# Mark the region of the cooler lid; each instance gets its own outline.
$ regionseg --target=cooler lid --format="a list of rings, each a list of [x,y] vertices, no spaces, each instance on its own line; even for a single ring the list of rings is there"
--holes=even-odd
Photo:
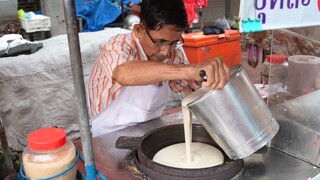
[[[186,34],[183,34],[184,44],[184,46],[188,46],[197,47],[211,45],[225,42],[232,41],[240,39],[240,32],[236,30],[225,30],[225,32],[224,34],[214,35],[204,35],[203,32],[194,32]]]

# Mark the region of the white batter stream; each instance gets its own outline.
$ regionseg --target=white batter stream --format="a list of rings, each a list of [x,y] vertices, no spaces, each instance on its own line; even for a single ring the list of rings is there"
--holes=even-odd
[[[218,165],[223,164],[224,160],[223,154],[216,148],[210,145],[204,143],[192,142],[192,114],[187,107],[188,104],[199,98],[203,95],[209,91],[203,88],[201,88],[183,99],[182,102],[182,108],[184,124],[185,139],[185,143],[181,143],[172,145],[162,149],[158,152],[156,154],[153,159],[155,162],[172,167],[181,168],[191,168],[193,169],[210,167]]]

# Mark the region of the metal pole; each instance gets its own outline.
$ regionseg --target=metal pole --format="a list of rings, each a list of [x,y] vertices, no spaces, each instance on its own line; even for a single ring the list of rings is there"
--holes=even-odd
[[[124,28],[124,17],[125,19],[124,14],[124,5],[122,1],[121,4],[121,12],[122,22],[122,26],[120,27]]]
[[[63,0],[64,9],[65,15],[68,40],[70,58],[73,77],[75,94],[78,106],[78,115],[80,123],[81,144],[82,144],[84,159],[85,163],[86,175],[88,180],[92,180],[96,179],[96,171],[94,163],[91,136],[90,131],[89,118],[87,108],[85,92],[84,80],[80,47],[78,31],[78,21],[76,16],[75,5],[75,0]]]

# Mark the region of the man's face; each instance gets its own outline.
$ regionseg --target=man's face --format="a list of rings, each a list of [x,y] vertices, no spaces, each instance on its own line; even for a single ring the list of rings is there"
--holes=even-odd
[[[138,24],[135,28],[135,32],[136,37],[138,37],[140,41],[140,43],[148,59],[149,60],[162,61],[166,59],[170,51],[177,47],[177,43],[179,42],[181,38],[182,32],[177,30],[176,26],[172,25],[168,25],[159,30],[150,30],[146,28],[143,24]]]

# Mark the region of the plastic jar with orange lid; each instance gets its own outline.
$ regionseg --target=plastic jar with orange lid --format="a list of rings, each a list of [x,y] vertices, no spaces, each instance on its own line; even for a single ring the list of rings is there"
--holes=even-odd
[[[76,163],[77,163],[78,158],[74,144],[66,139],[66,133],[63,129],[59,128],[44,128],[34,131],[28,135],[28,146],[24,150],[22,156],[23,165],[20,168],[24,169],[25,175],[23,173],[21,174],[27,178],[34,179],[59,179],[72,180],[76,179],[77,167]],[[20,175],[22,171],[21,169]]]
[[[281,83],[282,85],[282,87],[286,87],[287,83],[288,70],[288,66],[287,57],[284,55],[273,54],[271,55],[267,55],[267,59],[264,62],[262,66],[262,70],[261,74],[263,78],[262,77],[263,84],[274,84]]]

